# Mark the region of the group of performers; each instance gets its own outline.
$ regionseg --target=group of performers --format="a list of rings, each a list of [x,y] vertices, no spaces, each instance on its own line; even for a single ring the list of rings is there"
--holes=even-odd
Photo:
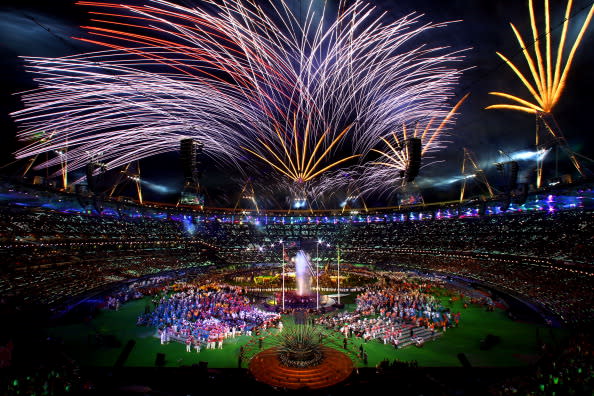
[[[446,331],[447,327],[458,325],[460,318],[460,312],[453,314],[446,308],[442,306],[437,298],[433,295],[422,291],[422,288],[417,285],[409,283],[403,283],[396,286],[380,289],[370,290],[358,296],[357,301],[357,311],[365,315],[380,314],[381,317],[392,318],[397,320],[431,328],[438,328]]]
[[[277,327],[280,320],[280,314],[261,310],[251,305],[248,297],[244,295],[241,288],[224,285],[211,284],[198,287],[190,285],[168,296],[164,296],[157,301],[155,309],[140,316],[136,324],[157,327],[162,344],[171,341],[184,342],[189,353],[193,348],[199,353],[203,346],[207,349],[222,349],[225,339],[233,338],[239,335],[250,335],[257,329],[265,329],[271,327]]]
[[[170,296],[164,295],[154,300],[155,308],[138,317],[138,325],[157,327],[162,344],[175,341],[185,344],[188,352],[205,349],[222,349],[225,340],[241,335],[251,336],[253,332],[273,327],[282,328],[280,313],[266,311],[256,308],[241,288],[219,284],[210,284],[201,286],[191,285],[179,287]],[[410,282],[406,279],[401,279],[383,287],[370,288],[356,298],[356,310],[317,318],[316,323],[341,332],[346,338],[354,336],[362,338],[366,341],[377,339],[386,344],[392,344],[397,348],[401,339],[408,338],[414,339],[413,328],[424,327],[429,329],[431,337],[437,330],[446,331],[447,327],[457,326],[460,319],[460,313],[452,313],[441,305],[440,301],[434,296],[430,285]]]
[[[369,289],[356,298],[356,311],[318,317],[316,323],[341,332],[345,338],[359,337],[366,341],[377,339],[386,344],[391,344],[398,348],[402,340],[411,339],[417,346],[422,345],[424,339],[418,335],[419,331],[415,332],[415,328],[423,327],[429,330],[422,333],[431,338],[439,329],[445,332],[448,327],[458,325],[460,318],[460,313],[452,313],[446,308],[441,305],[439,300],[434,296],[430,285],[413,283],[405,279],[401,279],[387,287],[378,287]]]

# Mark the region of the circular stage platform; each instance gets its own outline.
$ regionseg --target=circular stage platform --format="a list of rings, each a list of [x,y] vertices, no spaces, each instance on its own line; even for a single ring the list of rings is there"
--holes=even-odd
[[[278,357],[278,352],[277,348],[270,348],[259,353],[251,359],[249,366],[251,372],[257,381],[265,383],[272,386],[290,389],[308,388],[313,389],[318,389],[328,387],[339,383],[348,378],[353,369],[353,363],[349,357],[338,350],[327,347],[322,347],[324,358],[320,364],[312,367],[304,368],[295,368],[282,365]]]

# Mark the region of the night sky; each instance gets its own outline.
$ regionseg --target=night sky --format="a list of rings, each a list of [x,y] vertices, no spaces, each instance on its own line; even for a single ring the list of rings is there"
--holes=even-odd
[[[505,102],[487,94],[490,91],[503,91],[530,100],[530,96],[510,69],[496,56],[495,51],[502,52],[524,71],[525,62],[509,25],[513,21],[527,41],[531,34],[526,0],[383,0],[374,2],[379,9],[387,12],[386,19],[395,19],[414,11],[425,14],[423,21],[430,22],[461,20],[431,36],[425,35],[421,39],[433,46],[446,45],[456,49],[470,48],[464,66],[471,69],[466,72],[456,91],[459,98],[470,91],[471,95],[462,108],[448,149],[439,155],[445,163],[423,169],[417,180],[423,185],[430,185],[458,174],[462,158],[462,146],[471,149],[496,183],[497,175],[492,164],[500,159],[498,149],[510,153],[526,150],[534,150],[534,116],[519,112],[496,110],[483,110],[487,105]],[[3,0],[0,5],[0,119],[2,138],[2,164],[12,162],[11,154],[18,144],[15,140],[16,127],[8,114],[23,107],[15,93],[35,87],[32,76],[25,73],[19,56],[55,57],[97,50],[94,46],[75,40],[72,36],[85,37],[86,33],[78,27],[88,22],[87,7],[74,6],[74,0]],[[554,115],[572,149],[590,158],[594,157],[591,114],[594,102],[594,26],[590,26],[577,53],[564,95],[555,108]],[[146,191],[147,199],[170,201],[175,199],[182,183],[182,174],[177,152],[142,161],[143,179],[171,188],[171,195]],[[233,205],[233,198],[240,188],[236,181],[207,161],[204,182],[212,205]],[[575,0],[568,36],[574,38],[593,0]],[[555,38],[560,35],[566,1],[552,0],[552,25]],[[446,199],[457,197],[458,185],[452,184],[441,188],[424,189],[428,198]],[[521,162],[521,174],[526,177],[534,166],[533,162]],[[542,1],[536,0],[538,18],[542,17]],[[179,0],[183,5],[198,4],[198,0]],[[562,171],[571,170],[563,161],[560,165]],[[594,164],[584,163],[592,169]]]

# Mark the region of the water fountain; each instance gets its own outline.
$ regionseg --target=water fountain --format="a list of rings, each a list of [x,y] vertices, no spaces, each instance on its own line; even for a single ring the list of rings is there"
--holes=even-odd
[[[306,254],[302,249],[296,255],[294,259],[295,260],[296,276],[296,292],[298,296],[306,297],[311,295],[310,287],[311,283],[311,275],[310,268],[311,268],[308,256]]]
[[[315,389],[327,387],[343,381],[348,378],[353,369],[353,363],[349,357],[338,349],[324,345],[320,327],[307,324],[305,311],[315,309],[318,304],[316,290],[312,291],[312,277],[318,274],[317,268],[312,270],[309,256],[301,249],[293,259],[295,266],[295,277],[296,285],[295,290],[285,291],[277,294],[277,306],[284,306],[294,310],[295,326],[291,326],[278,335],[275,341],[276,345],[257,354],[250,361],[249,369],[256,380],[277,387],[292,389],[310,388]],[[320,302],[320,308],[332,307],[333,300],[324,297]]]
[[[296,285],[295,290],[286,290],[284,294],[284,306],[293,309],[305,309],[316,308],[316,293],[311,291],[312,275],[312,269],[309,257],[303,250],[300,250],[292,260],[295,265],[295,281]],[[282,307],[283,303],[282,300],[283,296],[280,292],[277,295],[277,305]]]

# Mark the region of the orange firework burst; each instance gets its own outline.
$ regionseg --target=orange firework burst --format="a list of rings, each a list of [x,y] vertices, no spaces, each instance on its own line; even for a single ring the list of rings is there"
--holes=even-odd
[[[348,126],[332,139],[329,138],[329,128],[320,137],[310,135],[311,119],[309,116],[303,132],[301,132],[295,115],[291,133],[283,132],[279,126],[275,126],[276,138],[273,142],[266,142],[261,137],[257,139],[266,156],[244,146],[241,147],[268,164],[283,175],[295,182],[302,183],[309,181],[324,172],[342,163],[361,156],[357,154],[344,157],[326,166],[322,166],[334,147],[341,141],[352,125]]]
[[[534,41],[534,56],[529,52],[524,40],[515,26],[510,24],[524,55],[530,71],[532,82],[506,57],[502,53],[496,52],[514,72],[533,96],[534,102],[528,101],[513,95],[501,92],[490,92],[490,94],[512,100],[516,104],[499,104],[488,106],[487,109],[511,109],[535,114],[542,113],[551,113],[559,99],[565,87],[568,73],[572,65],[576,51],[580,44],[594,13],[594,4],[590,9],[572,46],[568,56],[564,59],[565,46],[573,0],[568,0],[560,39],[555,60],[553,60],[549,4],[549,0],[544,0],[545,16],[545,51],[544,58],[541,49],[541,42],[535,19],[533,0],[529,0],[529,5],[531,28]]]

